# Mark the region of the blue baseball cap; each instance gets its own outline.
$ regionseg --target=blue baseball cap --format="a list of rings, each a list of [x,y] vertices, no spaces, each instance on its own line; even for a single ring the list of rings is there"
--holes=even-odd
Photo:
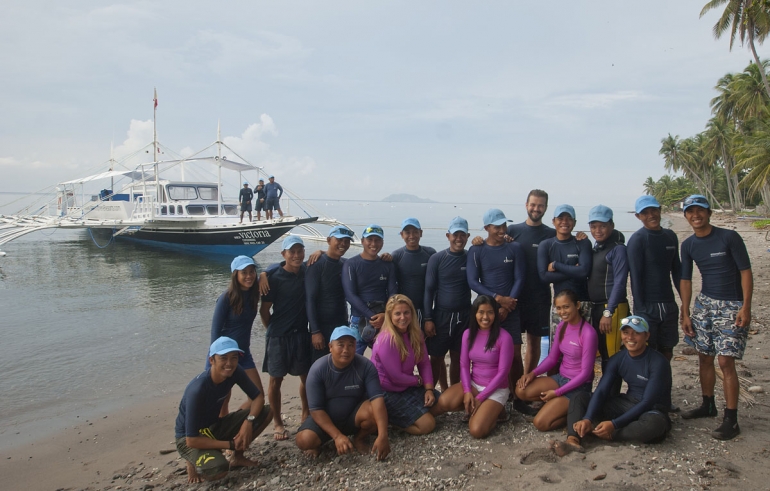
[[[250,184],[248,182],[244,182],[243,184],[244,186],[248,186]]]
[[[363,230],[362,237],[365,238],[374,235],[384,239],[384,233],[383,228],[376,224],[370,224]]]
[[[282,250],[286,250],[291,249],[292,246],[296,244],[302,245],[304,248],[304,243],[300,237],[293,235],[289,235],[283,240],[282,245]]]
[[[268,179],[273,179],[274,177],[274,175],[270,175],[269,174]]]
[[[555,209],[554,214],[554,218],[558,218],[560,216],[564,213],[568,213],[574,221],[576,219],[576,215],[574,207],[568,204],[559,204]]]
[[[223,336],[216,339],[210,346],[209,357],[216,355],[223,355],[231,352],[236,351],[242,354],[245,352],[240,349],[236,341],[231,338]]]
[[[652,207],[657,208],[661,208],[661,206],[655,197],[649,195],[645,195],[638,198],[635,203],[635,213],[640,214],[644,209]]]
[[[259,182],[263,182],[265,181],[261,178],[260,177]]]
[[[401,231],[402,231],[408,226],[412,226],[421,231],[421,227],[419,222],[416,218],[412,218],[410,217],[402,221],[401,226]]]
[[[598,205],[589,210],[589,224],[594,221],[603,222],[609,222],[613,220],[613,211],[609,207],[602,205]]]
[[[690,206],[699,206],[705,209],[710,209],[710,205],[707,198],[702,195],[695,194],[686,198],[683,202],[683,212],[687,210]]]
[[[649,326],[646,320],[639,316],[631,315],[621,320],[621,329],[624,327],[630,327],[637,332],[641,333],[645,332],[649,332]]]
[[[465,233],[469,233],[468,222],[464,218],[457,216],[451,220],[448,229],[449,234],[453,234],[458,231],[461,231]]]
[[[510,221],[506,217],[502,210],[493,208],[486,211],[483,217],[483,222],[484,226],[490,225],[494,225],[498,226]]]
[[[255,266],[256,269],[256,264],[252,258],[247,256],[242,255],[235,257],[231,263],[231,272],[242,270],[249,266]]]
[[[351,239],[354,237],[354,232],[346,227],[339,225],[332,228],[329,233],[327,237],[334,237],[340,239],[348,238]]]
[[[360,336],[358,330],[347,326],[342,326],[334,328],[329,341],[333,341],[342,337],[347,336],[352,336],[356,341],[360,340]]]

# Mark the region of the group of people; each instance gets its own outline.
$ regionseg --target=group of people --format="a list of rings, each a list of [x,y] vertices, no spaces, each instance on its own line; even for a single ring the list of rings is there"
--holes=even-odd
[[[261,212],[264,211],[266,220],[271,220],[273,217],[273,211],[278,211],[280,217],[283,217],[283,213],[280,207],[280,199],[283,194],[283,189],[281,185],[275,181],[274,175],[269,175],[267,185],[260,177],[258,184],[254,190],[250,189],[248,181],[243,183],[243,188],[239,191],[240,217],[240,223],[243,223],[244,214],[248,213],[250,223],[252,220],[252,210],[256,211],[257,217],[257,221],[261,220]]]
[[[176,422],[177,448],[187,461],[190,480],[215,479],[226,473],[228,463],[221,450],[233,450],[229,465],[254,465],[242,452],[272,419],[276,441],[290,438],[281,414],[281,384],[286,375],[300,376],[301,424],[294,441],[309,456],[318,456],[322,445],[332,439],[338,453],[371,451],[379,460],[389,455],[388,425],[413,435],[432,432],[439,414],[462,411],[472,437],[483,438],[509,417],[508,403],[521,412],[533,415],[536,429],[547,431],[567,425],[567,441],[552,443],[557,455],[580,448],[587,435],[609,440],[647,442],[662,441],[670,429],[669,412],[679,410],[671,404],[671,358],[679,337],[679,311],[673,290],[680,292],[683,335],[698,350],[703,405],[681,414],[683,418],[716,417],[714,357],[723,371],[726,407],[722,424],[711,435],[726,440],[739,434],[737,414],[738,384],[734,361],[743,356],[751,314],[752,274],[745,246],[738,233],[710,225],[711,208],[706,198],[695,194],[684,201],[684,213],[694,232],[680,247],[675,233],[660,226],[661,207],[652,196],[642,196],[635,203],[636,216],[644,225],[627,241],[614,227],[612,210],[602,204],[590,209],[588,220],[594,246],[584,234],[572,235],[577,219],[572,205],[556,206],[551,228],[542,221],[548,206],[548,193],[533,189],[526,198],[527,220],[511,226],[501,209],[490,209],[483,218],[486,237],[477,237],[466,251],[470,237],[467,220],[455,216],[447,230],[448,248],[441,251],[420,244],[423,231],[417,218],[406,218],[400,231],[405,246],[383,255],[384,230],[372,223],[362,231],[362,253],[345,260],[354,232],[343,225],[330,229],[326,249],[306,257],[303,240],[291,235],[282,242],[282,261],[258,275],[254,260],[241,255],[232,261],[230,285],[216,303],[207,368],[186,389]],[[249,348],[252,325],[258,313],[267,332],[262,369],[269,377],[266,405],[262,384]],[[237,411],[229,412],[229,392],[236,383],[249,398]],[[703,287],[691,310],[693,260],[701,272]],[[551,350],[540,364],[540,337],[552,334]],[[592,395],[596,352],[601,358],[602,378]],[[626,288],[630,272],[634,315],[630,315]],[[522,354],[523,334],[527,338],[526,353]],[[377,434],[370,448],[368,436]],[[624,380],[629,390],[620,394]]]

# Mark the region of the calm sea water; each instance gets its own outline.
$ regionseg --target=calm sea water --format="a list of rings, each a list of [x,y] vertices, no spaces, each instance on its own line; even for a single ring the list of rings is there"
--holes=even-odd
[[[103,415],[116,408],[180,391],[203,367],[209,339],[210,323],[216,298],[226,288],[229,277],[229,259],[187,255],[121,241],[101,249],[83,231],[36,232],[2,247],[8,256],[0,259],[0,395],[0,448],[7,448],[36,438],[89,417]],[[403,245],[398,234],[401,220],[409,216],[418,217],[424,229],[423,244],[441,249],[446,247],[445,229],[450,219],[459,214],[470,221],[472,235],[481,234],[481,217],[490,204],[421,204],[311,200],[309,205],[350,225],[358,234],[368,223],[377,223],[385,228],[385,251],[391,251]],[[627,209],[615,209],[617,228],[629,233],[640,226]],[[275,244],[256,256],[261,268],[281,259]],[[258,320],[253,333],[252,348],[257,360],[261,359],[264,332]],[[498,205],[517,223],[526,218],[523,205]],[[579,228],[585,229],[589,206],[577,206]],[[297,204],[289,204],[292,214],[301,214]]]

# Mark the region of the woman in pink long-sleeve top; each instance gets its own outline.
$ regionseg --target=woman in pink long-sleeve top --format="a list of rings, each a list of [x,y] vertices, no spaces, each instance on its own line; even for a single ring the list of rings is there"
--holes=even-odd
[[[439,412],[436,403],[440,393],[434,389],[434,382],[429,358],[424,338],[419,326],[416,312],[410,299],[404,295],[398,294],[390,297],[386,305],[384,324],[373,346],[371,359],[377,369],[381,386],[386,391],[384,399],[388,413],[389,423],[411,434],[428,434],[435,428],[435,417]],[[416,365],[418,374],[413,374]]]
[[[437,404],[441,412],[464,410],[469,418],[469,431],[474,438],[485,438],[496,425],[510,394],[508,386],[508,375],[514,355],[513,339],[507,331],[500,328],[500,321],[498,316],[499,306],[493,298],[485,295],[478,295],[472,306],[469,329],[463,334],[460,363],[461,384],[454,385],[444,392]]]
[[[533,423],[538,430],[547,431],[565,426],[570,398],[581,391],[591,391],[594,374],[594,366],[598,343],[598,335],[592,326],[584,321],[580,314],[580,309],[577,295],[572,290],[563,290],[557,294],[554,300],[555,310],[562,320],[554,335],[554,343],[548,356],[536,369],[520,378],[516,387],[516,397],[526,401],[541,401],[545,403],[535,417]],[[559,373],[549,377],[538,377],[559,365]]]

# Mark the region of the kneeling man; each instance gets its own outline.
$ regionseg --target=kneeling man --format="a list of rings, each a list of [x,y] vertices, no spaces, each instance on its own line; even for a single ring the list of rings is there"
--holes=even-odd
[[[242,368],[238,366],[238,359],[243,354],[236,341],[228,337],[220,337],[211,344],[209,354],[210,368],[199,375],[188,384],[181,401],[175,427],[176,446],[179,453],[187,462],[188,482],[193,483],[220,479],[226,476],[230,468],[242,466],[256,466],[256,462],[246,458],[243,454],[250,444],[266,427],[272,416],[270,408],[264,404],[264,396]],[[220,410],[231,389],[236,383],[252,401],[249,409],[242,409],[219,418]],[[234,452],[229,463],[221,451],[229,449]]]
[[[311,416],[302,423],[296,437],[296,445],[313,459],[319,455],[321,445],[330,440],[334,441],[338,455],[351,452],[354,447],[363,454],[368,451],[366,438],[376,431],[378,435],[370,451],[379,460],[386,458],[390,451],[388,436],[388,426],[387,413],[377,371],[373,363],[361,355],[356,354],[356,342],[360,339],[358,330],[347,326],[336,327],[330,338],[330,354],[318,359],[310,369],[307,379],[307,397]],[[353,442],[347,437],[354,434]]]
[[[672,371],[667,358],[658,351],[648,348],[649,327],[645,319],[638,316],[630,316],[621,320],[621,339],[626,348],[613,355],[609,360],[604,373],[593,395],[582,393],[570,399],[567,425],[568,437],[566,442],[557,442],[553,448],[560,456],[572,450],[582,450],[581,439],[590,433],[603,440],[629,441],[643,443],[652,443],[662,441],[670,430],[671,424],[668,414],[671,401]],[[624,394],[613,394],[612,386],[619,385],[621,380],[628,384],[628,391]]]

